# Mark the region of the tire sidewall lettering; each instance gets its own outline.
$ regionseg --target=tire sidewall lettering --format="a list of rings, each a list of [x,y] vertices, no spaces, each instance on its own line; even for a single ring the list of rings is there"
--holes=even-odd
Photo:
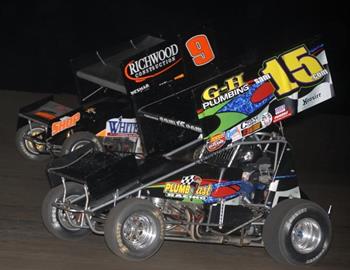
[[[329,237],[330,233],[327,229],[326,222],[324,218],[316,211],[312,208],[306,208],[304,207],[297,211],[293,214],[287,218],[287,220],[281,228],[280,232],[280,236],[283,240],[282,249],[285,254],[293,254],[293,257],[296,262],[302,262],[306,264],[310,264],[314,262],[318,259],[324,254],[327,249],[329,245]],[[306,254],[302,254],[296,251],[292,245],[291,240],[291,233],[293,228],[297,221],[301,220],[303,218],[312,218],[318,222],[322,230],[322,237],[319,246],[315,250],[310,253]]]

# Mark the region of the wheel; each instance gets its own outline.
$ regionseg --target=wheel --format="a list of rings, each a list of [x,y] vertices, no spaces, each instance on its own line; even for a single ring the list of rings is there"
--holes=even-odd
[[[263,234],[263,240],[267,251],[277,262],[295,265],[307,265],[316,263],[326,254],[329,248],[331,240],[331,225],[330,220],[326,212],[318,205],[313,202],[301,199],[288,199],[283,201],[273,208],[271,212],[268,216],[264,225]]]
[[[60,239],[67,240],[73,240],[80,239],[84,237],[91,232],[89,229],[75,227],[81,225],[82,213],[73,213],[64,211],[57,208],[52,205],[59,200],[61,201],[63,197],[63,184],[50,190],[46,196],[42,204],[42,219],[45,226],[48,231],[55,236]],[[83,186],[79,184],[71,182],[67,182],[66,185],[67,192],[66,193],[66,200],[71,200],[83,194],[84,192]],[[74,209],[78,208],[82,209],[82,205],[75,205]]]
[[[148,201],[134,198],[132,199],[126,199],[117,204],[117,206],[110,211],[105,226],[105,240],[107,245],[113,253],[125,259],[133,261],[139,261],[144,260],[154,255],[160,248],[164,240],[164,221],[161,212]]]
[[[88,143],[93,143],[95,150],[103,152],[104,150],[103,146],[96,136],[93,134],[89,132],[84,131],[82,132],[78,132],[74,133],[63,142],[61,153],[63,154],[67,154],[80,148],[85,145],[90,144]]]
[[[36,144],[24,138],[26,136],[34,136],[38,135],[38,139],[43,139],[43,136],[37,134],[46,133],[46,131],[44,127],[39,125],[35,123],[31,123],[32,129],[30,128],[29,124],[26,125],[17,130],[15,139],[16,143],[16,146],[19,152],[26,158],[30,160],[39,161],[47,160],[50,156],[46,153],[46,149],[45,144]]]

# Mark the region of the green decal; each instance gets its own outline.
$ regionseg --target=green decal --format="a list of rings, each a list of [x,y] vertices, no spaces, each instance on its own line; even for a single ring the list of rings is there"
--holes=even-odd
[[[198,113],[198,118],[201,119],[205,118],[205,117],[213,115],[217,113],[217,111],[218,111],[230,101],[229,99],[228,101],[227,101],[212,108],[210,108],[206,110],[199,114]]]
[[[221,113],[217,114],[217,116],[220,120],[220,124],[218,128],[209,134],[205,139],[207,139],[217,134],[225,131],[234,126],[241,121],[247,117],[247,115],[241,113],[235,112],[224,112],[226,113]]]

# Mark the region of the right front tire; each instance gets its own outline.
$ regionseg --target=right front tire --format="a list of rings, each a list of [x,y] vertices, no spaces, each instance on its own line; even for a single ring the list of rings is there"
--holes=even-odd
[[[105,226],[105,240],[107,245],[113,253],[125,259],[132,261],[141,261],[147,259],[155,254],[159,249],[163,243],[164,239],[164,220],[161,213],[150,201],[132,198],[133,199],[126,199],[118,203],[109,213]]]
[[[74,151],[88,144],[92,144],[94,148],[94,150],[102,152],[104,151],[104,147],[103,146],[96,136],[90,132],[84,131],[80,131],[74,133],[64,141],[61,152],[63,156],[64,155]]]
[[[275,206],[267,217],[264,225],[263,234],[263,239],[267,252],[277,261],[284,264],[301,265],[308,265],[316,263],[327,253],[330,245],[332,233],[330,220],[327,213],[320,206],[313,202],[301,199],[286,199]]]

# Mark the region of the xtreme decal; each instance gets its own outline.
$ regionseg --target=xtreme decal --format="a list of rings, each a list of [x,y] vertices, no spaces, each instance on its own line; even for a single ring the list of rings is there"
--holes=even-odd
[[[328,82],[323,82],[306,95],[298,99],[298,112],[299,112],[303,111],[320,103],[331,98],[333,95],[333,89]]]

